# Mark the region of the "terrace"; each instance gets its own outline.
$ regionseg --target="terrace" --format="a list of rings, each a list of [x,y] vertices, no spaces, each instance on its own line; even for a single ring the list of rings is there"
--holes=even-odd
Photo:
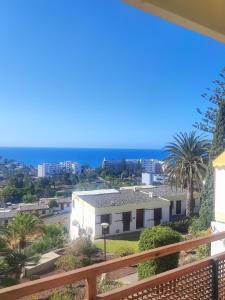
[[[137,264],[146,260],[153,259],[186,250],[194,248],[201,245],[211,243],[225,238],[225,232],[221,232],[215,234],[161,247],[125,257],[108,261],[61,274],[51,276],[34,281],[17,285],[0,290],[0,300],[9,300],[19,299],[25,296],[34,296],[36,293],[78,282],[85,280],[86,284],[85,291],[85,299],[90,300],[116,300],[120,299],[129,300],[137,299],[139,300],[150,299],[154,300],[163,299],[218,299],[225,299],[225,252],[199,261],[194,263],[188,264],[166,272],[139,281],[134,284],[124,286],[103,294],[97,294],[96,283],[98,275],[128,266]]]
[[[102,300],[135,299],[143,300],[146,299],[194,299],[225,299],[225,252],[215,255],[194,263],[183,266],[137,282],[137,283],[119,288],[103,294],[97,294],[96,282],[99,275],[124,267],[137,264],[146,260],[153,259],[193,248],[203,244],[206,244],[225,239],[225,232],[221,232],[212,235],[162,247],[122,258],[112,260],[61,274],[56,275],[30,282],[21,284],[6,288],[0,290],[0,300],[7,300],[19,299],[25,296],[32,296],[36,293],[73,283],[85,280],[86,284],[86,293],[85,298],[89,300],[102,299]],[[220,0],[209,1],[207,0],[196,1],[192,0],[185,1],[145,0],[127,0],[125,1],[139,8],[195,31],[202,33],[220,41],[225,43],[225,27],[224,25],[225,3]]]

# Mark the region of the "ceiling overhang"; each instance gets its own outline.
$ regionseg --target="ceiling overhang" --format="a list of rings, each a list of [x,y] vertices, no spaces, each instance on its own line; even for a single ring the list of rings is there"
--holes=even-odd
[[[225,0],[122,0],[144,11],[160,17],[194,31],[201,33],[219,41],[225,43]]]

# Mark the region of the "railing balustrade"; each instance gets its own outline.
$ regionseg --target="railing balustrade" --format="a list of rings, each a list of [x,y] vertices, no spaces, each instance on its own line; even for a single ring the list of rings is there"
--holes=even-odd
[[[86,279],[86,299],[91,300],[95,300],[99,299],[104,300],[131,300],[136,299],[141,300],[147,299],[151,300],[166,299],[194,299],[225,299],[225,253],[213,257],[209,257],[198,262],[179,267],[175,269],[141,280],[134,284],[125,286],[97,296],[96,281],[98,275],[116,270],[127,266],[134,265],[147,260],[153,259],[193,248],[219,240],[225,239],[225,232],[222,232],[194,239],[149,250],[121,258],[118,258],[71,271],[24,283],[1,289],[0,290],[0,300],[12,300],[35,294],[36,293],[81,281]]]

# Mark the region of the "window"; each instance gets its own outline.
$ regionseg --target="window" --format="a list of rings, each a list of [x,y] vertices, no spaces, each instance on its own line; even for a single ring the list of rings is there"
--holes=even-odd
[[[176,201],[176,214],[181,214],[181,200],[177,200],[179,201]]]

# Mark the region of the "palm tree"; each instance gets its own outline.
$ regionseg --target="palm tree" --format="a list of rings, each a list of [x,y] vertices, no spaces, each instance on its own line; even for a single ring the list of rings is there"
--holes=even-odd
[[[7,228],[6,227],[5,236],[7,241],[14,249],[18,247],[19,249],[23,249],[27,246],[27,241],[33,238],[35,236],[34,235],[42,233],[43,229],[43,223],[41,219],[35,215],[34,214],[26,213],[20,213],[16,215],[16,216],[9,224]]]
[[[168,154],[167,158],[165,160],[165,170],[171,183],[186,189],[187,190],[186,215],[189,216],[193,214],[193,205],[194,191],[195,187],[199,190],[202,186],[206,170],[206,164],[208,157],[208,153],[210,145],[208,141],[200,136],[197,136],[195,130],[190,133],[182,133],[174,135],[174,141],[168,144],[165,149]]]

